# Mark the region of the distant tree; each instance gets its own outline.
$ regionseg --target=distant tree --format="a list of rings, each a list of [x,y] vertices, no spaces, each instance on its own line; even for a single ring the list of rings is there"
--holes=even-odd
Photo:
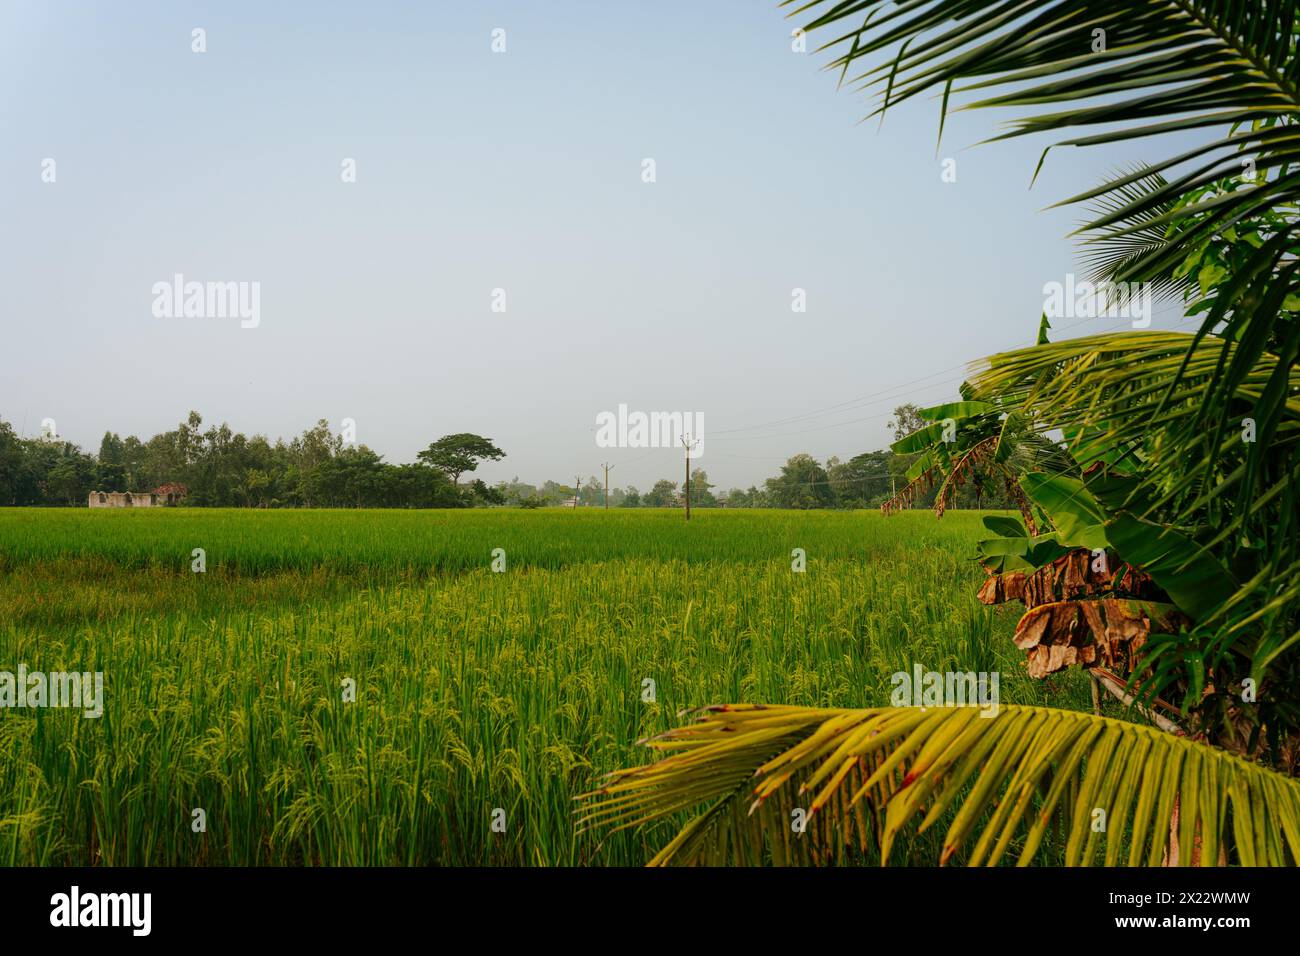
[[[780,508],[809,509],[830,507],[834,500],[826,470],[809,454],[799,454],[791,457],[783,467],[780,476],[767,479],[766,483],[771,505]]]
[[[622,500],[619,504],[620,507],[638,507],[642,504],[640,492],[633,486],[629,485]]]
[[[247,505],[266,508],[274,477],[270,472],[254,468],[248,468],[245,473],[243,484],[242,493]]]
[[[498,506],[506,504],[506,495],[497,488],[488,485],[480,479],[475,479],[466,489],[467,504],[472,507],[481,506]]]
[[[892,431],[896,442],[931,423],[919,415],[919,407],[911,402],[896,407],[888,426]],[[919,454],[892,455],[888,465],[896,487],[901,490],[908,485],[907,471],[920,456]],[[914,497],[909,503],[909,507],[931,507],[938,487],[932,487]]]
[[[542,486],[540,490],[540,496],[549,504],[558,503],[566,499],[572,499],[573,494],[572,489],[551,480],[547,480]]]
[[[95,488],[108,491],[127,491],[127,475],[125,445],[119,436],[111,432],[105,432],[100,446],[94,479]]]
[[[584,506],[604,506],[604,491],[603,486],[597,477],[591,476],[581,489],[579,495],[580,504]]]
[[[385,467],[380,456],[363,444],[354,448],[346,448],[333,460],[339,472],[341,503],[354,508],[382,506],[385,481]]]
[[[481,461],[498,461],[505,457],[505,453],[486,438],[470,433],[458,433],[441,437],[416,456],[419,460],[447,475],[454,484],[459,484],[460,474],[475,471]]]
[[[95,476],[95,463],[93,458],[80,452],[75,445],[66,442],[63,452],[48,474],[45,489],[45,504],[76,505],[86,502]]]
[[[714,486],[709,482],[707,474],[703,469],[696,469],[691,472],[690,493],[692,507],[716,507],[718,503],[712,491]]]
[[[857,455],[845,462],[833,458],[828,460],[826,469],[837,508],[862,508],[874,506],[890,494],[891,485],[890,460],[892,452],[876,451]]]
[[[720,503],[726,507],[733,508],[738,508],[749,507],[746,494],[743,490],[736,488],[731,488],[721,493],[718,497]]]
[[[667,479],[661,479],[655,483],[652,489],[644,494],[641,499],[642,507],[671,507],[676,505],[677,493],[677,484]]]
[[[403,464],[398,466],[389,466],[389,501],[392,506],[412,508],[440,508],[461,507],[464,503],[456,488],[444,474],[423,464]]]
[[[502,494],[507,504],[519,506],[526,499],[543,500],[537,488],[533,485],[522,482],[516,476],[509,481],[501,481],[495,486]]]
[[[734,488],[726,492],[722,497],[727,507],[736,508],[760,508],[769,506],[767,492],[752,486],[747,490]]]
[[[78,505],[86,501],[95,477],[95,460],[71,442],[43,438],[19,439],[18,448],[20,459],[12,503],[20,505]]]
[[[135,476],[141,473],[144,468],[146,446],[137,436],[127,436],[122,443],[123,448],[122,459],[124,474],[120,490],[127,490],[134,487],[138,487]],[[179,480],[184,476],[176,476],[171,480]]]
[[[930,423],[920,415],[920,407],[913,403],[907,403],[896,407],[893,411],[893,417],[887,424],[894,436],[895,441],[900,440]]]
[[[0,420],[0,504],[9,505],[17,504],[22,475],[24,454],[22,446],[12,427],[6,422]]]
[[[320,418],[315,426],[293,440],[289,447],[290,454],[300,469],[308,470],[333,457],[342,449],[342,438],[333,432],[328,421]]]

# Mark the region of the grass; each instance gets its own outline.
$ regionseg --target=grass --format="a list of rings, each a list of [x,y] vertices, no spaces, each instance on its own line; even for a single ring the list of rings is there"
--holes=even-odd
[[[1031,682],[1010,639],[1015,612],[985,608],[974,597],[982,572],[967,558],[982,529],[975,514],[951,511],[940,523],[927,513],[696,512],[688,526],[676,511],[274,511],[174,509],[151,512],[0,509],[0,669],[104,671],[106,715],[98,720],[57,709],[0,710],[0,861],[7,864],[150,865],[640,865],[668,840],[680,819],[637,833],[575,835],[572,799],[609,770],[648,759],[635,740],[678,723],[678,710],[724,700],[856,707],[889,703],[892,673],[910,669],[1000,671],[1002,702],[1090,708],[1087,680],[1077,673]],[[928,833],[896,847],[893,861],[929,865],[938,859],[939,835]],[[206,550],[207,572],[190,572],[192,549]],[[491,572],[492,549],[505,548],[507,571]],[[807,552],[807,572],[790,570],[794,547]],[[206,813],[206,832],[192,827],[196,807]],[[344,701],[344,681],[355,681],[356,701]]]

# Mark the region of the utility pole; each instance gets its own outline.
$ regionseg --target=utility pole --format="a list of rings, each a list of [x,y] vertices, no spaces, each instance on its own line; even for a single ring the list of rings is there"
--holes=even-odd
[[[690,441],[689,435],[685,434],[682,437],[682,441],[685,452],[685,493],[684,497],[685,505],[685,517],[688,522],[690,518],[690,470],[691,460],[690,453],[698,444],[698,439],[694,442]]]
[[[604,507],[607,511],[609,504],[609,471],[615,466],[603,462],[602,467],[604,470]]]
[[[580,482],[581,482],[580,476],[575,476],[575,487],[574,504],[575,512],[579,505],[579,495],[581,486]]]

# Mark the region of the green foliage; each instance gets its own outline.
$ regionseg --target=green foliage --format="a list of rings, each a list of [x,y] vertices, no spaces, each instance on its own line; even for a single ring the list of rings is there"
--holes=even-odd
[[[808,454],[799,454],[791,457],[783,467],[779,476],[766,480],[768,500],[773,507],[798,509],[821,508],[829,507],[833,501],[833,495],[828,474],[818,462]]]
[[[177,483],[186,486],[185,506],[279,508],[285,507],[444,508],[502,505],[531,509],[573,500],[575,489],[549,480],[540,487],[515,479],[488,486],[480,480],[458,485],[458,478],[484,460],[498,460],[499,449],[478,435],[462,434],[444,437],[419,454],[415,464],[390,464],[365,445],[347,446],[324,419],[288,442],[234,432],[227,424],[203,429],[201,416],[192,411],[185,422],[144,442],[136,437],[105,433],[97,458],[84,454],[74,445],[37,439],[19,440],[8,424],[0,420],[0,505],[84,505],[89,491],[149,491],[162,484]],[[806,456],[794,456],[771,485],[720,491],[702,468],[692,471],[692,508],[876,508],[899,480],[905,458],[884,450],[858,454],[845,462],[833,457],[824,466]],[[677,481],[663,478],[647,493],[612,486],[609,491],[610,507],[671,507],[680,504]],[[955,507],[1009,507],[1015,504],[992,488],[959,491]],[[604,507],[606,489],[594,476],[576,491],[582,507]],[[896,414],[909,414],[905,405]]]
[[[881,0],[844,4],[813,0],[797,7],[809,30],[824,30],[843,79],[878,96],[876,115],[927,92],[942,93],[942,113],[973,92],[968,108],[1006,107],[1022,111],[998,140],[1042,132],[1065,136],[1057,145],[1151,142],[1167,131],[1200,130],[1203,144],[1120,172],[1065,202],[1089,204],[1080,232],[1098,280],[1153,283],[1162,294],[1186,295],[1201,327],[1191,337],[1152,332],[1049,343],[1044,319],[1037,346],[992,358],[991,369],[968,385],[963,400],[992,402],[1015,424],[1041,440],[1059,428],[1073,461],[1039,469],[1095,488],[1098,508],[1057,525],[1064,537],[1122,542],[1121,559],[1144,556],[1182,608],[1195,611],[1191,634],[1154,636],[1146,654],[1156,667],[1146,693],[1182,693],[1183,706],[1229,721],[1234,691],[1245,677],[1272,687],[1255,719],[1274,744],[1300,730],[1300,701],[1294,693],[1300,630],[1300,503],[1293,491],[1300,469],[1296,360],[1300,355],[1300,245],[1296,204],[1300,194],[1295,0],[1196,0],[1164,7],[1139,0],[1044,0],[1012,7],[995,0],[923,0],[892,9]],[[916,428],[905,449],[919,455],[913,474],[959,474],[963,462]],[[1015,549],[1004,540],[984,547],[1010,556]],[[1021,561],[1031,548],[1026,545],[1005,563]]]
[[[833,458],[827,462],[826,471],[836,506],[843,508],[861,508],[876,507],[889,493],[892,481],[890,467],[892,455],[887,452],[876,451],[857,455],[844,462]]]
[[[365,445],[347,446],[324,419],[288,443],[235,432],[225,423],[202,430],[202,416],[192,411],[184,423],[145,442],[108,432],[101,441],[98,458],[86,454],[71,443],[41,438],[18,439],[10,425],[0,420],[0,505],[85,505],[90,491],[147,492],[162,484],[177,483],[187,487],[184,505],[204,507],[367,507],[454,508],[505,503],[505,497],[480,481],[458,488],[447,471],[424,464],[389,464]],[[499,449],[487,450],[476,442],[460,442],[468,436],[448,436],[465,457],[477,454],[495,460]]]
[[[505,457],[505,453],[486,438],[470,433],[458,433],[445,436],[432,443],[416,456],[420,461],[445,474],[453,484],[458,484],[460,475],[477,469],[482,461],[497,461]]]
[[[1016,405],[1040,432],[1060,429],[1084,485],[1075,502],[1090,502],[1080,523],[1095,526],[1099,511],[1105,518],[1103,535],[1122,560],[1145,570],[1196,623],[1190,634],[1153,635],[1145,655],[1152,672],[1144,693],[1178,699],[1216,734],[1243,715],[1238,694],[1245,678],[1268,690],[1247,713],[1274,753],[1300,726],[1294,676],[1300,629],[1300,501],[1295,491],[1300,459],[1300,373],[1266,352],[1241,372],[1224,408],[1214,416],[1235,422],[1230,432],[1205,428],[1203,418],[1218,368],[1236,366],[1242,353],[1237,345],[1220,337],[1133,331],[1047,344],[994,356],[972,383],[977,394]],[[1280,377],[1286,383],[1272,434],[1264,439],[1256,411]]]
[[[661,479],[655,483],[651,489],[641,496],[641,503],[643,507],[654,508],[663,508],[675,506],[677,499],[677,484],[667,479]]]
[[[69,442],[50,438],[20,439],[9,424],[0,419],[0,505],[65,505],[83,503],[95,480],[97,469],[95,460]]]

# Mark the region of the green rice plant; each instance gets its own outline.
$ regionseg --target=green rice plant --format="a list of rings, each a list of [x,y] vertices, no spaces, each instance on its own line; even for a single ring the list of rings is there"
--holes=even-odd
[[[828,708],[888,705],[893,674],[913,668],[1001,671],[1003,701],[1088,709],[1088,686],[1082,674],[1031,682],[1009,637],[1015,617],[983,606],[974,597],[982,572],[966,556],[982,532],[976,515],[826,513],[698,512],[688,527],[677,512],[263,512],[176,510],[155,513],[0,510],[0,669],[104,671],[104,717],[62,709],[0,709],[0,862],[11,865],[642,865],[686,822],[682,815],[604,839],[576,831],[572,801],[603,775],[636,759],[636,740],[674,727],[678,712],[720,699]],[[929,835],[901,837],[892,857],[932,861],[940,848]],[[208,553],[205,573],[189,570],[195,546]],[[805,549],[808,570],[793,572],[791,550]],[[496,547],[506,550],[506,571],[489,568]],[[194,832],[194,810],[204,810],[206,831]],[[355,701],[344,700],[345,680],[355,681]]]

